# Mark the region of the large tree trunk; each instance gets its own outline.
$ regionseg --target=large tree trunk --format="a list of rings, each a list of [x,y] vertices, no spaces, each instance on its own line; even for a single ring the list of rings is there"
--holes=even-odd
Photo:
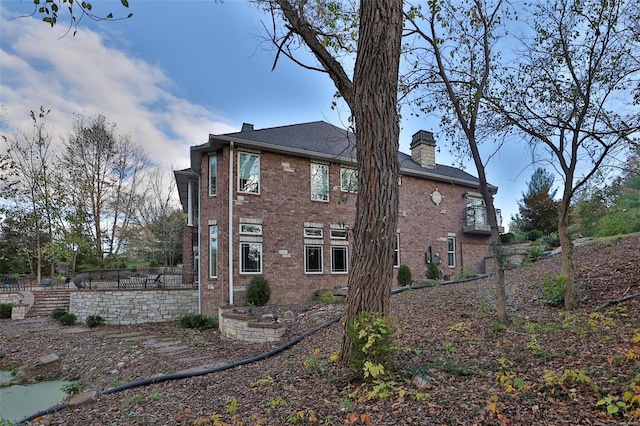
[[[350,106],[355,119],[358,168],[358,192],[356,206],[356,219],[353,234],[354,253],[348,284],[347,305],[344,318],[345,328],[359,312],[367,311],[387,315],[389,311],[391,285],[393,278],[393,258],[397,229],[399,164],[397,159],[399,132],[397,105],[398,72],[403,20],[401,0],[367,0],[361,2],[358,48],[354,74],[354,99]],[[345,332],[342,345],[341,362],[347,365],[352,344]]]
[[[573,244],[568,235],[568,215],[569,203],[564,197],[559,207],[558,234],[562,251],[562,262],[561,273],[565,278],[564,303],[565,309],[572,309],[576,305],[575,286],[575,279],[573,263]]]

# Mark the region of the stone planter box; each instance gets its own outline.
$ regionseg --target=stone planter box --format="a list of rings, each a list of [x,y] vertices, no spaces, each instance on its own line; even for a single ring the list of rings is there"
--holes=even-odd
[[[254,343],[259,343],[279,341],[285,333],[285,325],[277,322],[261,321],[251,315],[241,312],[235,312],[233,308],[229,307],[219,307],[219,328],[222,336],[227,338]]]

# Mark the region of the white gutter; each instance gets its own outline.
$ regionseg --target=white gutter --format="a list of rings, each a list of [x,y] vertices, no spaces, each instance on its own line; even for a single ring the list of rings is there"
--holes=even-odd
[[[202,257],[201,255],[202,251],[201,238],[202,230],[201,217],[202,213],[201,198],[201,175],[198,175],[198,215],[197,219],[198,237],[198,272],[197,270],[198,278],[198,313],[202,315],[202,283],[203,283],[201,271],[202,271]]]
[[[228,194],[228,268],[229,304],[233,306],[234,302],[233,265],[233,186],[234,142],[230,140],[229,163],[229,171]]]

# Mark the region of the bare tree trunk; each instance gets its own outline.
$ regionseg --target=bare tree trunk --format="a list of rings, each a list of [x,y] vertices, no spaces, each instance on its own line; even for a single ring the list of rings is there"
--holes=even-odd
[[[564,301],[565,310],[574,308],[576,303],[575,288],[575,277],[573,263],[573,244],[568,235],[568,207],[569,203],[563,200],[559,207],[558,235],[562,251],[561,257],[562,261],[561,273],[565,278]]]
[[[397,158],[399,131],[397,107],[397,86],[402,24],[402,0],[366,0],[361,3],[358,48],[354,77],[354,102],[350,103],[356,126],[356,140],[358,164],[358,192],[356,204],[356,219],[353,233],[354,255],[348,282],[347,305],[344,318],[345,328],[355,316],[364,311],[387,315],[389,310],[391,285],[393,277],[393,257],[397,228],[399,164]],[[343,338],[341,362],[347,366],[352,344],[345,332]]]

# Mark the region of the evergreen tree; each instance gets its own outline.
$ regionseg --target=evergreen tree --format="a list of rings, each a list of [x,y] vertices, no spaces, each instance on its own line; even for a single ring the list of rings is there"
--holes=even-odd
[[[558,218],[558,202],[554,200],[557,190],[552,188],[554,180],[554,175],[542,168],[537,168],[534,172],[528,185],[527,193],[523,193],[523,198],[519,205],[520,231],[527,232],[535,230],[541,231],[545,235],[549,235],[557,230]]]

